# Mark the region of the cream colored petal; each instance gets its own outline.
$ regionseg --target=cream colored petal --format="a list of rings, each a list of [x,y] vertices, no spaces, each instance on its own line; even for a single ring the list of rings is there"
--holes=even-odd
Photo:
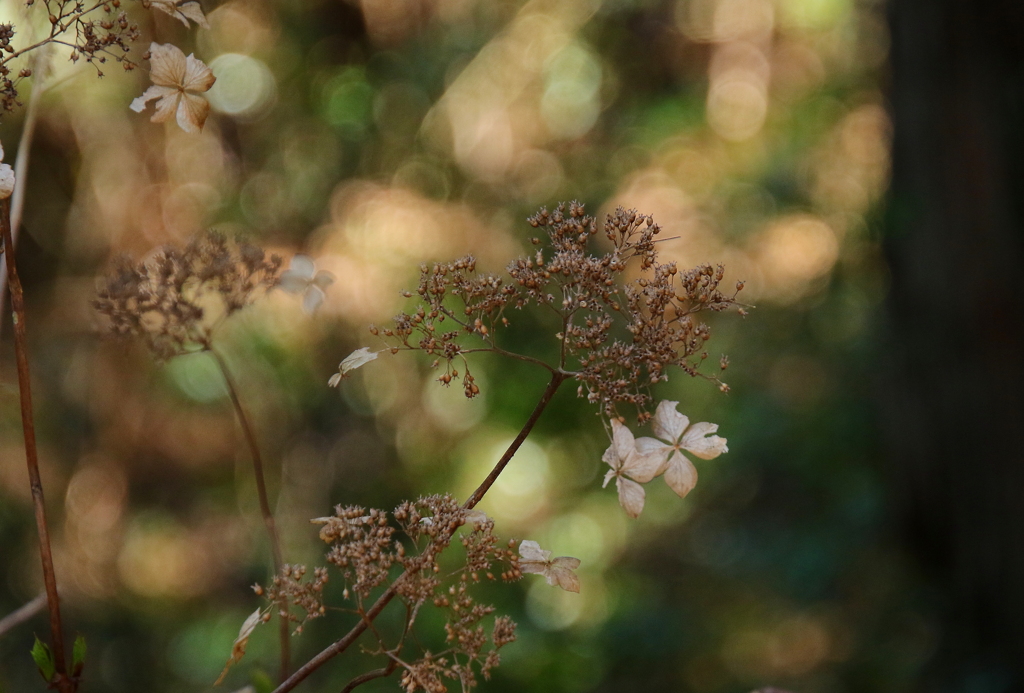
[[[187,27],[189,26],[187,19],[178,9],[172,0],[151,0],[150,6],[163,12],[179,20]]]
[[[688,417],[677,412],[678,402],[664,400],[659,403],[654,417],[652,426],[654,435],[659,438],[674,443],[678,441],[689,424]]]
[[[311,315],[317,311],[325,299],[325,293],[317,286],[310,285],[304,295],[302,305],[304,312]]]
[[[12,167],[7,164],[0,164],[0,199],[4,199],[8,198],[12,195],[15,185],[15,175]]]
[[[557,566],[553,566],[546,575],[548,584],[553,586],[556,585],[567,591],[576,593],[580,593],[580,587],[579,578],[569,569]]]
[[[618,477],[616,481],[620,505],[624,508],[626,512],[630,517],[635,518],[639,517],[643,509],[645,500],[645,490],[640,484],[622,477]]]
[[[177,112],[177,124],[185,131],[196,135],[201,131],[210,111],[210,104],[205,98],[188,93],[183,93]]]
[[[641,453],[634,449],[623,464],[622,471],[631,478],[641,483],[646,483],[653,479],[665,465],[667,454],[661,451],[656,451],[648,453]]]
[[[183,52],[172,44],[164,44],[150,43],[150,61],[151,67],[150,76],[153,83],[160,86],[181,88],[184,84],[187,66],[186,58]]]
[[[0,145],[0,161],[3,161],[4,155],[4,150],[1,142]]]
[[[174,116],[178,109],[182,94],[176,90],[172,90],[167,95],[160,98],[155,104],[154,113],[150,121],[161,123],[166,122]]]
[[[603,482],[602,487],[603,488],[607,487],[609,481],[617,476],[616,469],[611,469],[606,472]]]
[[[310,286],[310,279],[298,271],[290,269],[283,272],[279,277],[278,287],[286,292],[295,294],[304,293],[306,289]]]
[[[149,101],[171,95],[177,94],[178,90],[172,87],[159,86],[155,85],[149,87],[142,95],[134,99],[130,105],[130,109],[136,112],[142,112],[146,107]]]
[[[665,473],[665,481],[681,498],[685,497],[696,485],[698,476],[697,471],[693,464],[685,456],[677,451],[672,457],[669,465]]]
[[[706,422],[693,424],[685,433],[681,442],[681,447],[702,459],[712,459],[723,453],[728,452],[727,439],[718,436],[710,435],[718,431],[718,425]]]
[[[608,473],[613,474],[621,465],[621,461],[617,453],[615,444],[613,442],[602,455],[602,461],[608,464],[613,469]]]
[[[465,523],[477,527],[481,527],[492,519],[487,514],[482,511],[472,509],[465,512],[464,517]]]
[[[541,549],[537,542],[530,540],[523,540],[520,545],[519,551],[523,561],[519,561],[521,566],[525,563],[540,563],[546,566],[551,556],[551,551]],[[537,572],[535,571],[525,571],[528,572]]]
[[[613,442],[616,454],[622,464],[628,457],[635,449],[635,442],[634,437],[629,429],[617,420],[612,420],[611,423],[613,434]]]
[[[204,92],[210,89],[216,81],[211,69],[204,63],[190,54],[186,60],[186,69],[182,84],[184,89],[188,92],[196,94]]]
[[[346,375],[353,370],[362,366],[371,361],[375,360],[378,356],[378,352],[372,352],[368,347],[363,347],[353,352],[340,363],[339,369],[342,375]]]
[[[179,17],[186,17],[194,22],[199,26],[206,29],[209,29],[209,24],[203,12],[199,2],[185,2],[177,7],[177,13]]]
[[[340,383],[342,379],[342,373],[334,373],[329,379],[328,383],[329,387],[337,387]]]
[[[292,257],[289,265],[289,269],[283,273],[282,278],[286,275],[290,275],[304,279],[307,284],[313,279],[315,271],[315,263],[310,257],[302,254],[297,254]]]
[[[214,685],[219,685],[223,680],[231,667],[236,663],[241,660],[245,653],[248,640],[255,628],[261,621],[261,611],[258,609],[243,622],[239,634],[233,644],[231,655],[217,681]]]
[[[653,455],[658,457],[659,463],[654,475],[657,476],[663,473],[667,467],[668,461],[674,449],[672,446],[654,438],[646,437],[636,439],[636,450],[639,455]]]
[[[573,570],[577,569],[582,564],[579,558],[565,556],[556,558],[551,563],[552,567]]]

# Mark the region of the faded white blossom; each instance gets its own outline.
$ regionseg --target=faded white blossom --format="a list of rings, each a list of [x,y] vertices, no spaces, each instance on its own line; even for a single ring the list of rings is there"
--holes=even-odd
[[[200,94],[211,89],[216,79],[209,67],[191,54],[186,57],[182,51],[174,45],[152,43],[150,47],[151,77],[153,84],[143,94],[132,101],[130,108],[137,112],[142,112],[150,101],[157,100],[151,122],[165,122],[173,116],[180,127],[188,133],[197,133],[201,131],[210,111],[210,103]]]
[[[565,557],[551,558],[552,552],[541,549],[538,543],[530,540],[523,540],[519,548],[520,555],[519,568],[524,573],[539,574],[544,576],[548,584],[552,586],[556,585],[567,591],[579,593],[580,589],[579,579],[573,571],[580,566],[580,560],[572,557]]]
[[[15,184],[15,177],[14,172],[11,166],[5,163],[0,163],[0,199],[7,199],[12,195]],[[4,151],[1,143],[0,145],[0,162],[2,162],[4,157]]]
[[[330,387],[337,387],[343,378],[347,376],[351,371],[377,358],[379,352],[373,352],[368,347],[363,347],[353,352],[339,364],[339,372],[331,376],[328,383]]]
[[[712,459],[728,451],[727,440],[714,434],[718,429],[717,424],[702,422],[690,425],[688,417],[677,412],[678,401],[661,401],[658,406],[653,421],[653,432],[657,439],[648,437],[637,439],[634,444],[641,454],[657,456],[661,461],[657,474],[664,474],[666,483],[681,497],[685,497],[697,483],[697,470],[689,459],[683,454],[684,450],[702,459]]]
[[[322,304],[325,299],[325,288],[335,281],[334,275],[324,270],[317,271],[312,259],[304,255],[295,255],[292,259],[289,268],[281,274],[278,286],[286,292],[303,295],[302,307],[305,312],[311,314],[315,312]]]
[[[187,27],[189,26],[189,19],[202,28],[209,28],[208,22],[202,10],[200,3],[195,0],[148,0],[148,6],[161,11],[179,20]]]
[[[612,443],[601,459],[612,467],[606,474],[603,486],[607,486],[611,479],[615,478],[620,504],[630,517],[637,518],[643,510],[645,499],[645,491],[641,484],[649,482],[658,474],[663,461],[663,457],[656,453],[642,452],[637,449],[633,435],[626,426],[613,419],[611,423],[613,435]]]

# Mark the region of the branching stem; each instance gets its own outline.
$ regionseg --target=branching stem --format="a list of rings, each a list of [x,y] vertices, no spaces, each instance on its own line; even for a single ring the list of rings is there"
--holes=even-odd
[[[286,693],[292,690],[308,676],[335,656],[343,652],[350,646],[367,630],[368,624],[376,618],[397,594],[399,585],[413,574],[414,570],[406,570],[376,600],[347,634],[327,647],[311,659],[275,689],[272,693]],[[528,436],[560,386],[570,375],[556,370],[524,426],[488,475],[461,507],[471,509],[477,505],[516,453]]]
[[[30,374],[28,361],[23,292],[15,264],[10,222],[10,198],[0,200],[0,231],[4,246],[8,250],[4,254],[11,305],[22,420],[27,464],[36,520],[45,588],[49,613],[55,673],[52,685],[61,693],[75,693],[78,684],[67,674],[58,590],[45,511],[43,487],[39,471],[31,394]]]
[[[240,399],[236,385],[225,360],[210,344],[205,349],[213,356],[225,381],[230,398],[250,451],[256,483],[261,513],[267,530],[271,546],[275,575],[280,575],[284,561],[278,533],[269,500],[265,478],[262,458],[254,432]],[[279,620],[280,658],[280,680],[283,681],[287,678],[290,667],[290,648],[289,623],[286,617],[281,616]],[[286,609],[288,605],[281,603],[281,612]]]

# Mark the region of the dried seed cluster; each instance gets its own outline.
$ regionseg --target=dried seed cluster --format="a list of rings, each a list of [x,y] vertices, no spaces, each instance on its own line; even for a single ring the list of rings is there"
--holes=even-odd
[[[618,418],[616,406],[624,402],[639,408],[641,421],[648,418],[649,386],[667,378],[666,369],[675,365],[692,376],[704,376],[727,388],[716,376],[699,372],[711,330],[695,316],[702,311],[721,311],[735,307],[744,312],[735,299],[742,282],[730,296],[720,290],[724,267],[705,265],[681,272],[674,263],[659,263],[656,237],[661,230],[651,217],[620,208],[602,224],[603,235],[611,244],[610,251],[596,255],[588,248],[599,224],[575,201],[551,211],[543,209],[528,220],[533,227],[546,230],[549,247],[515,260],[506,268],[511,282],[495,275],[477,275],[475,259],[469,256],[452,262],[423,266],[417,293],[421,302],[414,312],[396,315],[392,329],[370,328],[373,334],[383,336],[393,350],[418,350],[435,357],[434,366],[446,365],[440,381],[447,386],[463,370],[463,387],[468,398],[478,393],[465,355],[477,351],[504,352],[495,341],[495,330],[508,325],[508,308],[521,309],[533,304],[552,308],[560,319],[558,364],[547,364],[578,379],[579,394],[600,405],[605,416]]]
[[[123,257],[102,284],[93,303],[96,310],[108,318],[110,331],[117,336],[138,338],[145,342],[157,358],[164,359],[210,346],[213,331],[219,322],[247,305],[263,292],[276,284],[281,261],[277,256],[266,257],[265,251],[255,245],[227,240],[224,236],[212,232],[194,238],[184,249],[166,246],[137,264]]]
[[[401,684],[405,691],[447,691],[445,679],[458,681],[464,691],[476,686],[478,674],[487,678],[500,661],[498,650],[515,639],[515,624],[507,617],[497,616],[489,633],[482,622],[496,611],[492,605],[479,603],[473,593],[474,586],[484,581],[513,581],[522,577],[514,542],[503,542],[493,534],[494,522],[478,511],[464,510],[451,495],[433,495],[400,504],[390,516],[385,511],[354,506],[336,506],[334,516],[313,520],[321,525],[320,538],[329,545],[327,560],[339,569],[346,585],[342,597],[354,603],[358,614],[375,589],[393,584],[399,598],[405,603],[407,615],[402,634],[390,646],[377,628],[371,629],[380,646],[373,654],[384,655],[403,666]],[[287,613],[289,619],[301,624],[326,612],[321,593],[327,580],[327,568],[315,568],[312,579],[303,583],[307,570],[302,566],[286,566],[270,588],[254,587],[258,593],[283,610],[295,604],[306,614],[301,620]],[[422,649],[416,659],[400,658],[403,648],[411,649],[406,640],[423,606],[438,608],[445,617],[443,644],[438,652]],[[465,557],[454,566],[442,564],[442,553],[456,541],[462,545]],[[404,578],[397,579],[399,567]]]

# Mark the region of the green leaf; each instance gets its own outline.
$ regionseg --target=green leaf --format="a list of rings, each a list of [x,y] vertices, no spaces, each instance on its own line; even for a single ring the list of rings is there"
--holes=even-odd
[[[32,657],[45,681],[49,683],[53,678],[55,674],[55,666],[50,648],[39,640],[37,635],[31,653]]]
[[[80,676],[82,670],[86,659],[87,649],[87,645],[84,636],[79,634],[74,641],[73,650],[73,664],[72,669],[74,677]]]

